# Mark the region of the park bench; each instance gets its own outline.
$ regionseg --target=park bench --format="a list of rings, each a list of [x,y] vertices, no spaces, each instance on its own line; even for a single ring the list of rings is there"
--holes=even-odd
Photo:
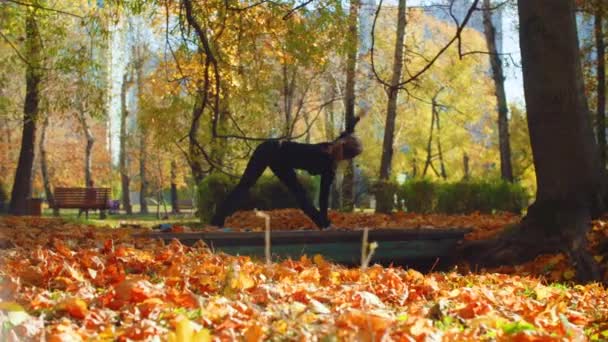
[[[54,205],[58,212],[60,208],[68,208],[81,209],[85,211],[86,218],[88,219],[88,210],[93,210],[97,209],[100,210],[100,218],[104,218],[104,210],[108,210],[108,202],[110,195],[110,188],[56,188],[54,195]]]

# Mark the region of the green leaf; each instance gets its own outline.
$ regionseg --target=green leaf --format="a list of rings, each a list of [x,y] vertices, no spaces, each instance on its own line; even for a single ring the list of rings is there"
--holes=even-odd
[[[526,331],[532,331],[536,330],[534,326],[531,324],[525,321],[518,321],[516,322],[511,322],[505,323],[500,326],[504,333],[509,334],[515,334]]]

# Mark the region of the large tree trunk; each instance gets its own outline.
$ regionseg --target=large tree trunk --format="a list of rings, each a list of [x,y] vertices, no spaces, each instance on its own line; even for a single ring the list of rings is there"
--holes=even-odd
[[[41,40],[38,29],[34,10],[28,9],[25,26],[26,36],[25,44],[26,46],[26,58],[28,58],[28,63],[26,67],[26,94],[24,104],[23,124],[21,146],[19,158],[14,180],[9,211],[13,215],[27,215],[27,198],[31,195],[32,185],[32,169],[34,158],[34,153],[36,130],[36,121],[38,117],[39,105],[39,89],[42,77],[41,72]]]
[[[59,215],[59,210],[55,207],[54,202],[54,197],[51,186],[50,177],[48,169],[48,161],[46,147],[46,132],[49,125],[49,117],[47,113],[44,120],[39,141],[40,161],[40,165],[42,178],[46,197],[48,203],[50,208],[52,208],[54,217]]]
[[[127,146],[127,123],[126,121],[128,114],[126,103],[126,94],[130,86],[131,82],[128,78],[129,71],[125,71],[121,88],[121,105],[120,128],[120,143],[119,166],[121,177],[122,207],[128,215],[132,215],[132,208],[130,200],[130,180],[128,168],[128,155],[126,150]]]
[[[356,97],[355,92],[357,59],[358,25],[358,15],[360,4],[360,0],[351,0],[350,5],[348,38],[348,47],[346,71],[345,108],[345,127],[347,128],[353,125],[355,121],[355,101]],[[354,208],[354,164],[352,160],[348,160],[344,171],[344,175],[342,183],[342,209],[346,211],[352,211]]]
[[[198,132],[200,125],[200,120],[204,109],[202,103],[202,101],[199,96],[195,101],[192,114],[192,118],[188,137],[189,139],[189,163],[196,186],[200,184],[204,178],[205,172],[201,163],[202,153],[200,144],[198,140]]]
[[[403,64],[403,58],[404,42],[406,22],[406,0],[399,0],[398,9],[398,17],[393,66],[393,72],[391,82],[391,86],[388,90],[388,100],[386,120],[384,131],[383,149],[382,152],[380,170],[380,179],[384,180],[388,180],[390,176],[393,155],[394,135],[395,125],[397,110],[397,102],[399,89],[398,86],[401,76]]]
[[[496,31],[493,25],[490,0],[484,0],[483,20],[485,36],[489,53],[495,89],[495,95],[497,100],[498,114],[498,127],[500,159],[501,178],[509,182],[513,182],[513,175],[511,159],[511,153],[509,133],[508,107],[506,97],[504,83],[504,76],[502,63],[496,43]]]
[[[527,106],[528,124],[537,179],[536,201],[529,209],[526,217],[519,226],[507,231],[490,242],[490,248],[480,251],[474,251],[474,260],[480,264],[520,263],[529,260],[539,254],[563,251],[568,253],[577,270],[577,277],[582,281],[599,279],[597,266],[587,250],[586,233],[590,226],[590,221],[604,209],[603,198],[605,187],[583,87],[583,81],[577,39],[574,0],[519,0],[520,36],[525,96]]]
[[[596,70],[597,78],[597,114],[596,127],[599,152],[599,160],[601,169],[605,169],[606,165],[606,131],[605,116],[606,94],[605,46],[603,28],[603,14],[604,16],[602,1],[598,0],[596,4],[596,9],[594,27],[595,25],[595,35],[597,58],[597,66]]]

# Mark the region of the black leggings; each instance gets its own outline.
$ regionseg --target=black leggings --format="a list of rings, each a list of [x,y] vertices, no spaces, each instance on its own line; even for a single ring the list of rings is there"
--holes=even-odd
[[[276,141],[266,141],[258,146],[252,155],[242,177],[237,185],[218,208],[211,222],[212,225],[223,226],[225,218],[232,214],[237,210],[250,189],[263,173],[266,167],[270,167],[272,171],[289,190],[294,195],[299,206],[313,221],[319,227],[323,228],[329,225],[328,219],[323,217],[317,208],[314,207],[306,191],[297,179],[294,169],[286,166],[282,165],[280,155],[280,143]]]

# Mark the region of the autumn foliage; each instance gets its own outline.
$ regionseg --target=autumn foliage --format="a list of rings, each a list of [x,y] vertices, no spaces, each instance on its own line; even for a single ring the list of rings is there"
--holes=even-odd
[[[412,269],[374,266],[364,271],[332,264],[319,255],[277,262],[269,266],[246,257],[215,254],[203,244],[188,248],[175,241],[166,245],[160,241],[132,237],[141,230],[100,228],[66,223],[58,220],[10,218],[0,220],[0,230],[4,247],[1,251],[0,320],[3,324],[2,336],[6,338],[38,339],[42,336],[50,341],[107,340],[148,340],[156,336],[168,341],[246,340],[253,341],[276,338],[291,340],[335,339],[368,341],[385,339],[422,341],[433,338],[450,341],[491,339],[526,341],[583,340],[603,336],[608,329],[608,293],[601,285],[574,286],[547,284],[538,278],[494,273],[464,275],[457,272],[422,274]]]

